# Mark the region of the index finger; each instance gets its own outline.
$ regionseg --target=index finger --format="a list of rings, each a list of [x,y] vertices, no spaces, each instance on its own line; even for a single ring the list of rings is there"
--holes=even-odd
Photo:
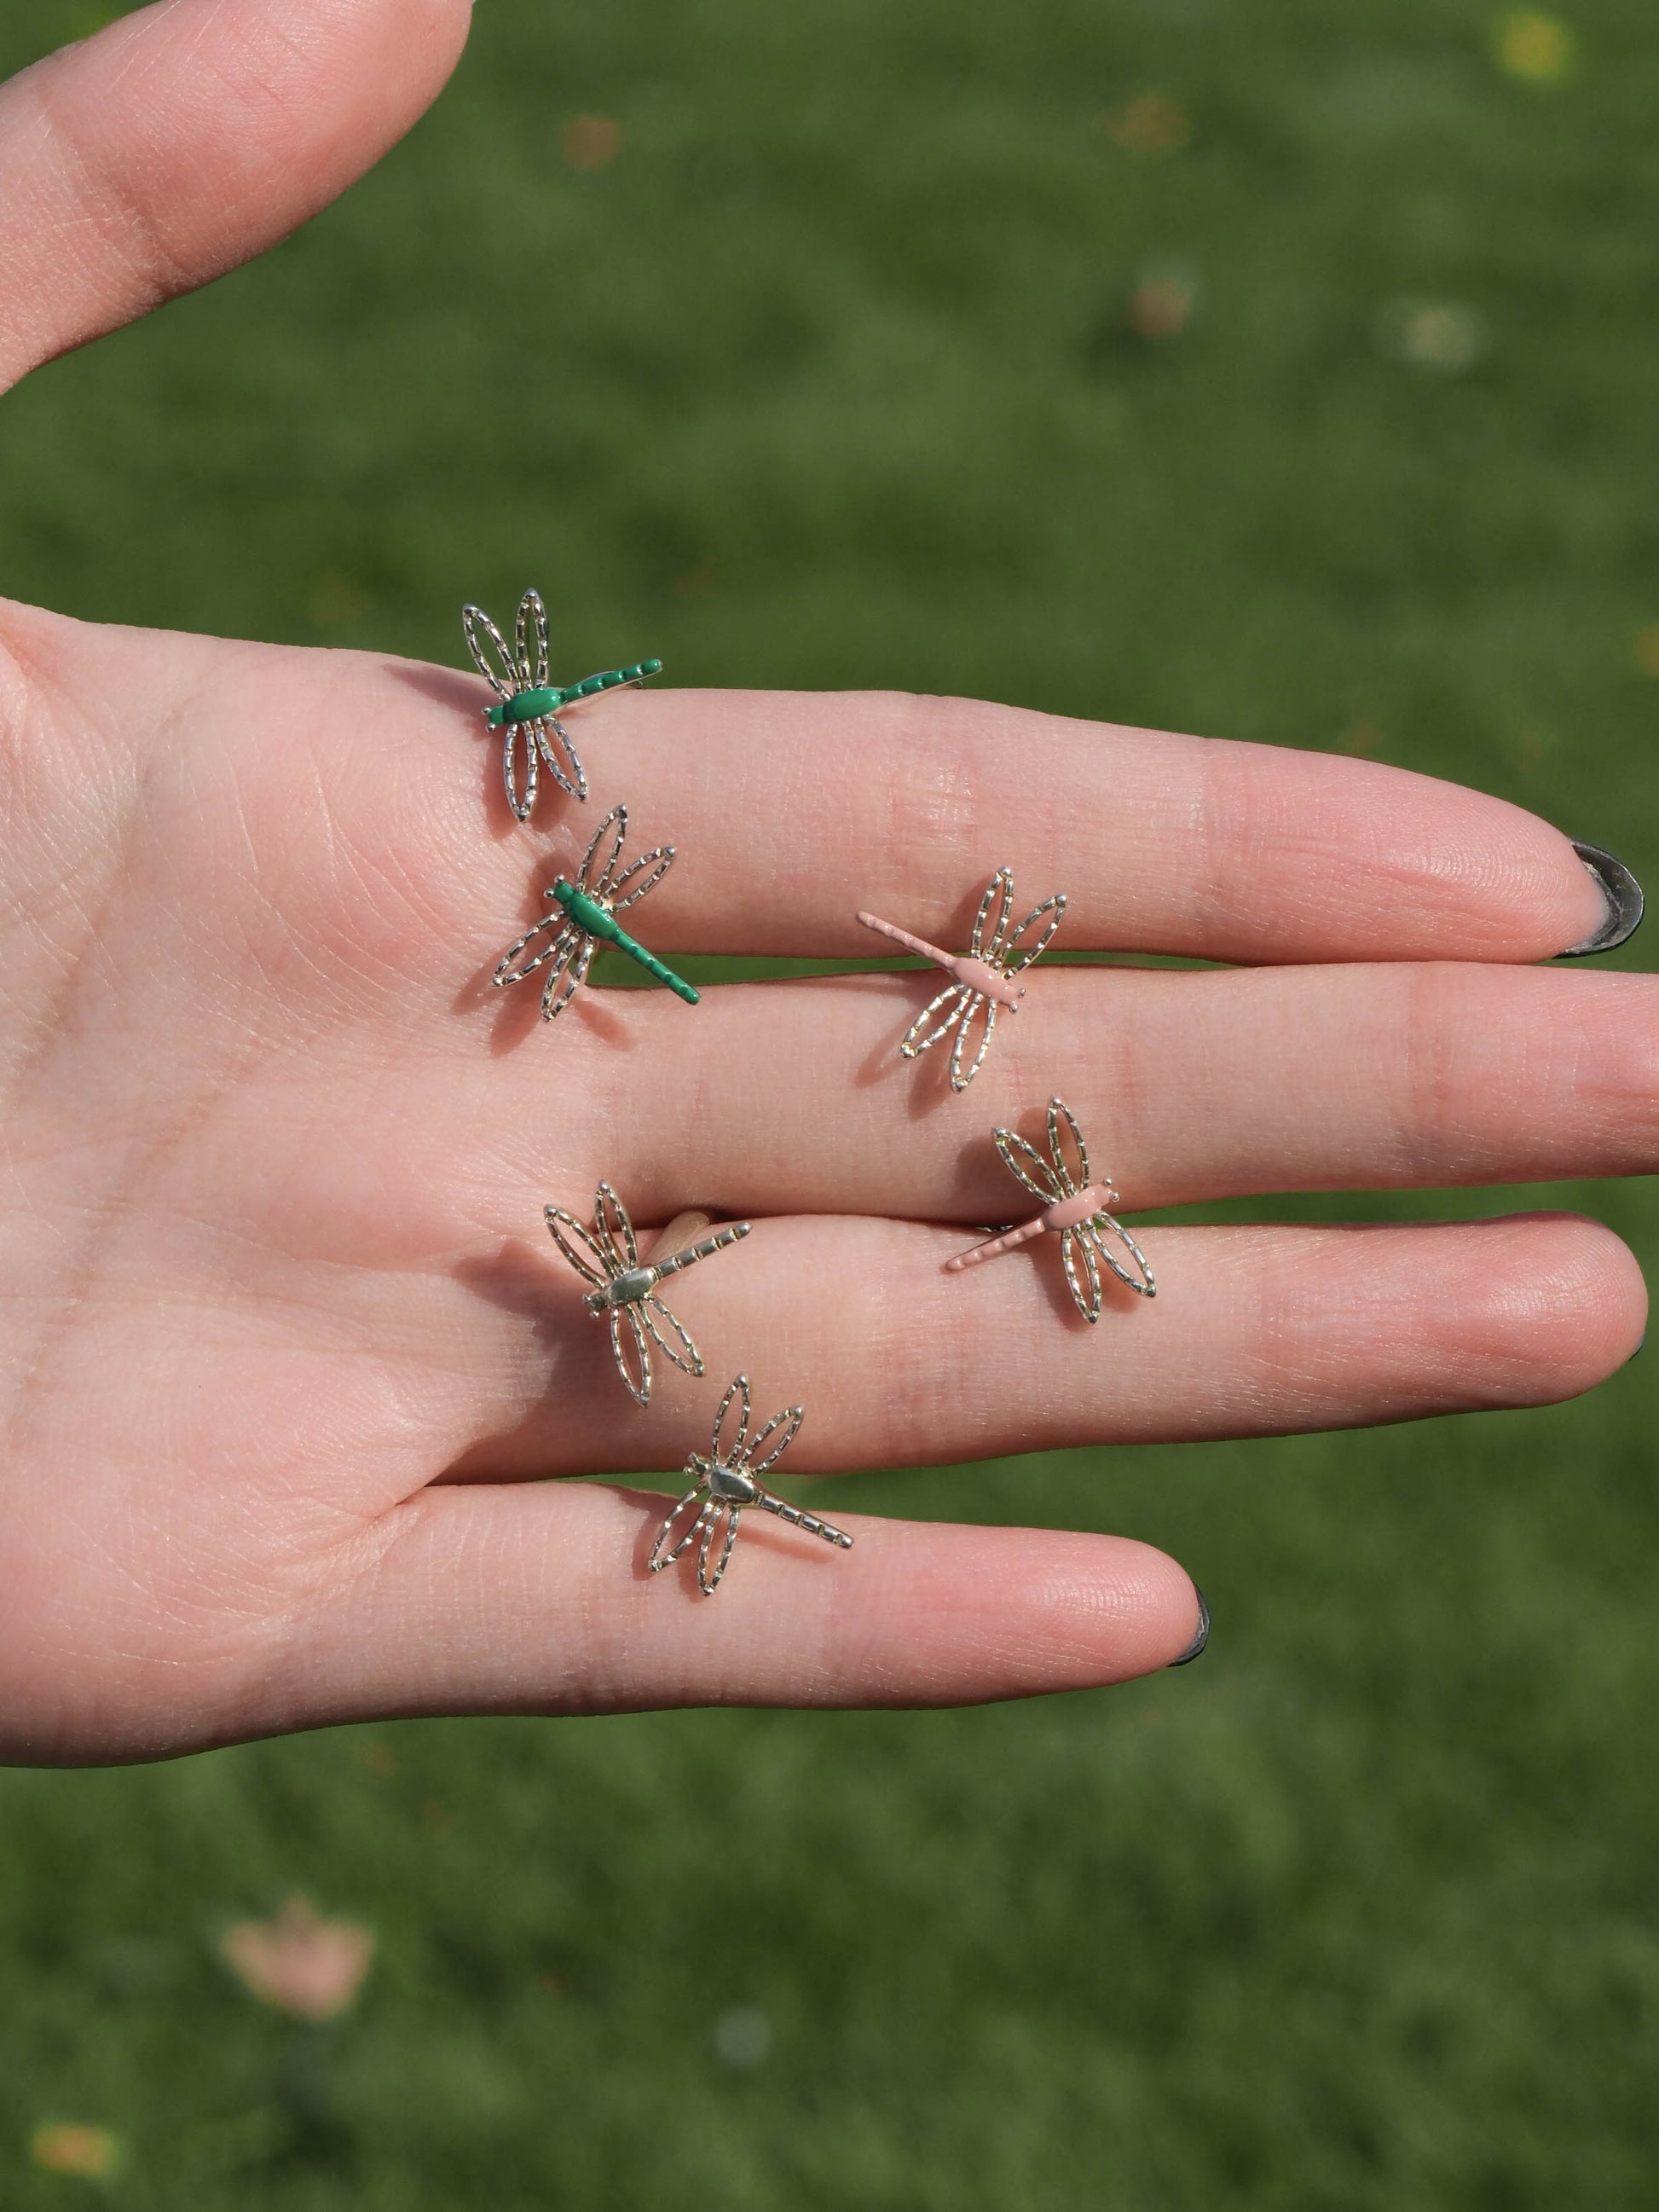
[[[1606,923],[1608,902],[1567,835],[1504,800],[1375,762],[1073,720],[971,701],[893,694],[777,694],[710,690],[633,694],[595,702],[582,713],[596,801],[626,797],[648,843],[672,837],[684,858],[652,903],[653,943],[680,951],[854,957],[879,948],[855,916],[866,908],[958,951],[987,878],[1000,866],[1013,868],[1018,915],[1060,890],[1068,897],[1061,947],[1153,951],[1242,963],[1447,958],[1529,963],[1577,948]]]

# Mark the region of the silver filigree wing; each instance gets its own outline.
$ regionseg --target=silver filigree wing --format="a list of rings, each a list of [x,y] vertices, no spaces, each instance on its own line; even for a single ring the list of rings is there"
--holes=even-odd
[[[1149,1298],[1156,1295],[1156,1285],[1148,1261],[1127,1230],[1111,1213],[1102,1212],[1072,1233],[1079,1238],[1086,1253],[1095,1255],[1125,1285],[1139,1296]],[[1115,1242],[1127,1255],[1127,1264],[1115,1256],[1111,1247]]]
[[[1011,978],[1025,969],[1046,951],[1060,927],[1067,902],[1066,894],[1058,892],[1030,912],[1005,938],[995,942],[993,951],[986,956]]]
[[[970,936],[970,952],[973,957],[995,960],[995,950],[987,951],[988,943],[993,949],[999,944],[1007,923],[1012,896],[1012,874],[1007,867],[999,869],[992,877],[982,896]],[[988,921],[992,924],[989,939],[985,936]]]
[[[1085,1143],[1073,1115],[1058,1097],[1052,1097],[1048,1107],[1048,1133],[1050,1155],[1060,1194],[1082,1193],[1091,1181],[1089,1159]]]
[[[1061,1255],[1063,1269],[1071,1295],[1079,1312],[1090,1323],[1097,1323],[1102,1311],[1103,1289],[1093,1248],[1076,1228],[1065,1230],[1061,1235]]]
[[[986,1059],[999,1011],[995,1002],[979,992],[970,992],[951,1048],[950,1066],[951,1087],[957,1093],[965,1090]]]
[[[586,933],[569,920],[562,908],[556,905],[554,912],[531,927],[501,956],[491,981],[497,988],[520,982],[539,970],[549,961],[557,957],[562,961]],[[538,940],[544,940],[530,957],[524,957]]]
[[[524,726],[533,733],[535,750],[557,784],[573,797],[586,799],[587,784],[584,768],[568,731],[553,714],[533,720]]]
[[[516,691],[529,687],[521,679],[522,672],[511,648],[489,615],[471,603],[464,607],[462,616],[465,636],[474,664],[503,703],[512,698]]]
[[[647,1405],[652,1393],[653,1372],[650,1347],[636,1303],[630,1303],[611,1308],[609,1328],[613,1358],[626,1388],[640,1406]]]
[[[1024,1188],[1046,1206],[1055,1203],[1067,1194],[1058,1181],[1054,1171],[1026,1140],[1011,1130],[1000,1128],[994,1131],[994,1142],[1006,1165]]]
[[[757,1477],[775,1467],[793,1442],[804,1420],[804,1408],[796,1406],[775,1415],[756,1435],[751,1443],[746,1469],[751,1477]],[[776,1440],[766,1449],[769,1441],[775,1437]]]
[[[747,1375],[738,1375],[725,1392],[714,1419],[710,1454],[715,1462],[728,1465],[742,1458],[748,1445],[751,1413],[751,1395]],[[738,1418],[728,1434],[728,1418],[735,1404],[738,1410]]]
[[[640,1265],[636,1237],[625,1207],[609,1182],[601,1181],[595,1192],[596,1236],[600,1247],[611,1254],[616,1274],[635,1268]]]
[[[549,1021],[556,1018],[586,980],[593,954],[593,939],[560,913],[540,922],[507,949],[491,979],[497,988],[522,981],[551,961],[542,994],[542,1016]],[[546,937],[547,942],[528,959],[522,957],[538,937]]]
[[[548,623],[544,605],[538,592],[531,587],[523,593],[517,613],[515,625],[516,662],[526,689],[548,687],[550,684]]]
[[[597,1286],[603,1286],[617,1271],[589,1231],[565,1209],[550,1204],[544,1207],[544,1218],[553,1240],[565,1259],[585,1280]]]
[[[915,1058],[945,1037],[963,1018],[970,999],[976,995],[967,984],[953,981],[942,989],[918,1014],[900,1044],[901,1055],[907,1059]],[[947,1009],[934,1026],[934,1017]]]
[[[600,820],[584,854],[577,876],[578,886],[593,899],[608,902],[612,878],[618,866],[627,831],[627,811],[625,803],[618,803]]]
[[[605,896],[613,911],[620,911],[647,895],[660,882],[676,857],[676,847],[665,844],[638,857],[617,878]]]
[[[697,1577],[699,1589],[705,1596],[713,1596],[728,1565],[738,1532],[740,1507],[726,1501],[713,1501],[700,1522],[704,1529],[698,1553]],[[710,1562],[722,1511],[726,1516],[724,1537],[720,1544],[718,1560],[710,1573]]]
[[[705,1371],[704,1364],[690,1336],[680,1322],[658,1297],[651,1296],[640,1303],[644,1328],[666,1358],[684,1372],[700,1378]]]
[[[659,1528],[647,1563],[651,1572],[659,1572],[679,1559],[698,1538],[708,1508],[708,1482],[707,1472],[695,1455],[685,1471],[697,1474],[696,1483],[673,1504]],[[684,1530],[676,1536],[674,1529],[684,1516]]]
[[[574,931],[574,944],[549,974],[543,990],[542,1017],[549,1022],[557,1018],[586,981],[594,952],[594,941],[585,932]]]

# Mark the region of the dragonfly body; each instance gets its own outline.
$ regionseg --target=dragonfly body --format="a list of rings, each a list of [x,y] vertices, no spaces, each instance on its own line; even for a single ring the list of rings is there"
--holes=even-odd
[[[570,686],[543,685],[520,690],[484,711],[486,724],[491,727],[539,720],[556,714],[561,708],[611,689],[641,684],[660,672],[663,663],[656,658],[625,668],[594,674]]]
[[[1073,1301],[1086,1320],[1097,1323],[1103,1308],[1102,1267],[1138,1295],[1149,1298],[1156,1295],[1156,1285],[1146,1258],[1109,1209],[1119,1202],[1111,1184],[1090,1181],[1087,1150],[1074,1118],[1057,1097],[1048,1103],[1048,1158],[1011,1130],[996,1129],[993,1139],[1007,1168],[1031,1194],[1045,1202],[1036,1217],[944,1262],[947,1272],[961,1272],[1014,1249],[1048,1232],[1060,1236],[1063,1268]]]
[[[749,1222],[731,1224],[663,1258],[642,1265],[632,1223],[612,1187],[602,1181],[596,1188],[594,1227],[591,1231],[564,1208],[550,1204],[544,1209],[548,1229],[562,1255],[590,1288],[583,1301],[595,1317],[608,1318],[613,1358],[626,1388],[640,1405],[649,1403],[653,1381],[653,1346],[683,1371],[699,1377],[704,1371],[702,1360],[687,1331],[654,1292],[659,1281],[731,1245],[750,1233]]]
[[[731,1245],[750,1233],[751,1224],[744,1222],[728,1225],[659,1262],[630,1268],[586,1297],[585,1303],[596,1314],[648,1298],[659,1281]]]
[[[902,1056],[914,1059],[955,1031],[949,1060],[952,1089],[964,1091],[984,1060],[1000,1011],[1018,1012],[1025,987],[1016,980],[1047,948],[1060,924],[1066,902],[1065,894],[1056,894],[1013,925],[1012,871],[1005,867],[993,876],[981,898],[967,954],[952,954],[896,924],[860,909],[859,922],[941,969],[951,980],[921,1011],[900,1044]]]
[[[627,828],[627,809],[620,804],[602,819],[584,856],[576,884],[560,878],[546,895],[558,910],[520,937],[499,961],[492,979],[497,988],[520,982],[545,967],[548,970],[543,990],[543,1018],[552,1020],[562,1011],[587,977],[596,940],[614,943],[689,1004],[697,1004],[699,994],[630,935],[615,921],[616,909],[629,907],[655,887],[676,857],[672,846],[656,848],[623,870],[619,865]]]
[[[1016,1012],[1024,995],[1024,988],[1016,987],[985,961],[972,955],[952,955],[896,925],[862,910],[856,916],[860,924],[884,936],[939,968],[968,990],[976,992],[1008,1010]]]
[[[659,1572],[698,1545],[697,1581],[703,1595],[713,1596],[726,1571],[738,1535],[740,1512],[748,1506],[767,1512],[836,1547],[851,1549],[853,1537],[765,1490],[757,1479],[781,1457],[800,1427],[805,1414],[799,1406],[780,1413],[750,1437],[751,1399],[747,1376],[738,1376],[726,1393],[716,1415],[710,1455],[691,1455],[684,1472],[693,1479],[692,1487],[675,1504],[660,1525],[647,1562],[652,1573]],[[727,1428],[733,1404],[741,1407],[735,1428]],[[719,1523],[724,1514],[726,1523],[722,1538]]]
[[[511,646],[484,611],[470,605],[463,609],[463,627],[473,662],[495,694],[495,702],[483,711],[486,726],[503,732],[502,775],[507,803],[519,820],[527,820],[533,811],[541,770],[544,768],[558,786],[579,799],[587,797],[586,773],[568,730],[556,718],[565,708],[609,690],[642,683],[660,671],[661,661],[651,659],[596,674],[571,685],[557,685],[550,679],[547,617],[540,594],[531,589],[521,598]]]
[[[592,938],[599,938],[617,946],[685,1002],[694,1006],[700,1002],[700,994],[618,925],[609,908],[563,878],[556,881],[550,895],[566,910],[574,924]]]

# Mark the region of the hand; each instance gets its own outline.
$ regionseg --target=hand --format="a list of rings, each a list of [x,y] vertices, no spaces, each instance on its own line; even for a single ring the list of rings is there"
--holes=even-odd
[[[1042,1246],[957,1277],[939,1262],[1017,1205],[988,1134],[1063,1091],[1132,1208],[1295,1189],[1453,1185],[1651,1170],[1656,1156],[1655,990],[1649,978],[1531,967],[1596,929],[1601,896],[1562,834],[1502,802],[1378,766],[933,699],[622,692],[577,711],[595,798],[509,820],[473,677],[375,658],[94,629],[10,604],[0,608],[4,1137],[0,1751],[15,1759],[117,1759],[377,1713],[590,1711],[687,1702],[945,1704],[1110,1681],[1169,1664],[1193,1639],[1198,1601],[1184,1571],[1145,1546],[1091,1535],[853,1521],[849,1554],[750,1522],[717,1603],[642,1567],[661,1498],[526,1478],[680,1467],[740,1366],[761,1409],[807,1406],[792,1474],[1130,1438],[1238,1436],[1546,1401],[1593,1386],[1638,1343],[1646,1301],[1632,1257],[1595,1223],[1554,1215],[1431,1226],[1148,1230],[1157,1302],[1110,1299],[1097,1331],[1073,1317]],[[0,371],[16,375],[270,243],[389,145],[439,88],[465,34],[465,0],[170,0],[32,70],[0,94]],[[682,857],[639,920],[656,951],[867,955],[860,905],[951,942],[990,868],[1011,862],[1021,893],[1069,892],[1065,944],[1204,956],[1226,970],[1042,969],[964,1099],[895,1049],[928,983],[907,975],[709,989],[695,1013],[664,991],[585,995],[546,1033],[531,988],[493,995],[491,965],[617,797],[629,800],[636,849],[672,837]],[[549,1199],[584,1215],[604,1175],[647,1224],[696,1203],[757,1223],[746,1244],[685,1276],[673,1297],[709,1364],[701,1385],[670,1372],[638,1411],[540,1221]]]

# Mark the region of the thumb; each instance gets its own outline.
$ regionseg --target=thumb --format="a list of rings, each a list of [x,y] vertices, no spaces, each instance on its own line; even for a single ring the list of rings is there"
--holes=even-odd
[[[278,241],[342,192],[410,127],[442,88],[465,41],[471,0],[163,0],[47,58],[0,87],[0,392],[36,366],[210,280]]]

